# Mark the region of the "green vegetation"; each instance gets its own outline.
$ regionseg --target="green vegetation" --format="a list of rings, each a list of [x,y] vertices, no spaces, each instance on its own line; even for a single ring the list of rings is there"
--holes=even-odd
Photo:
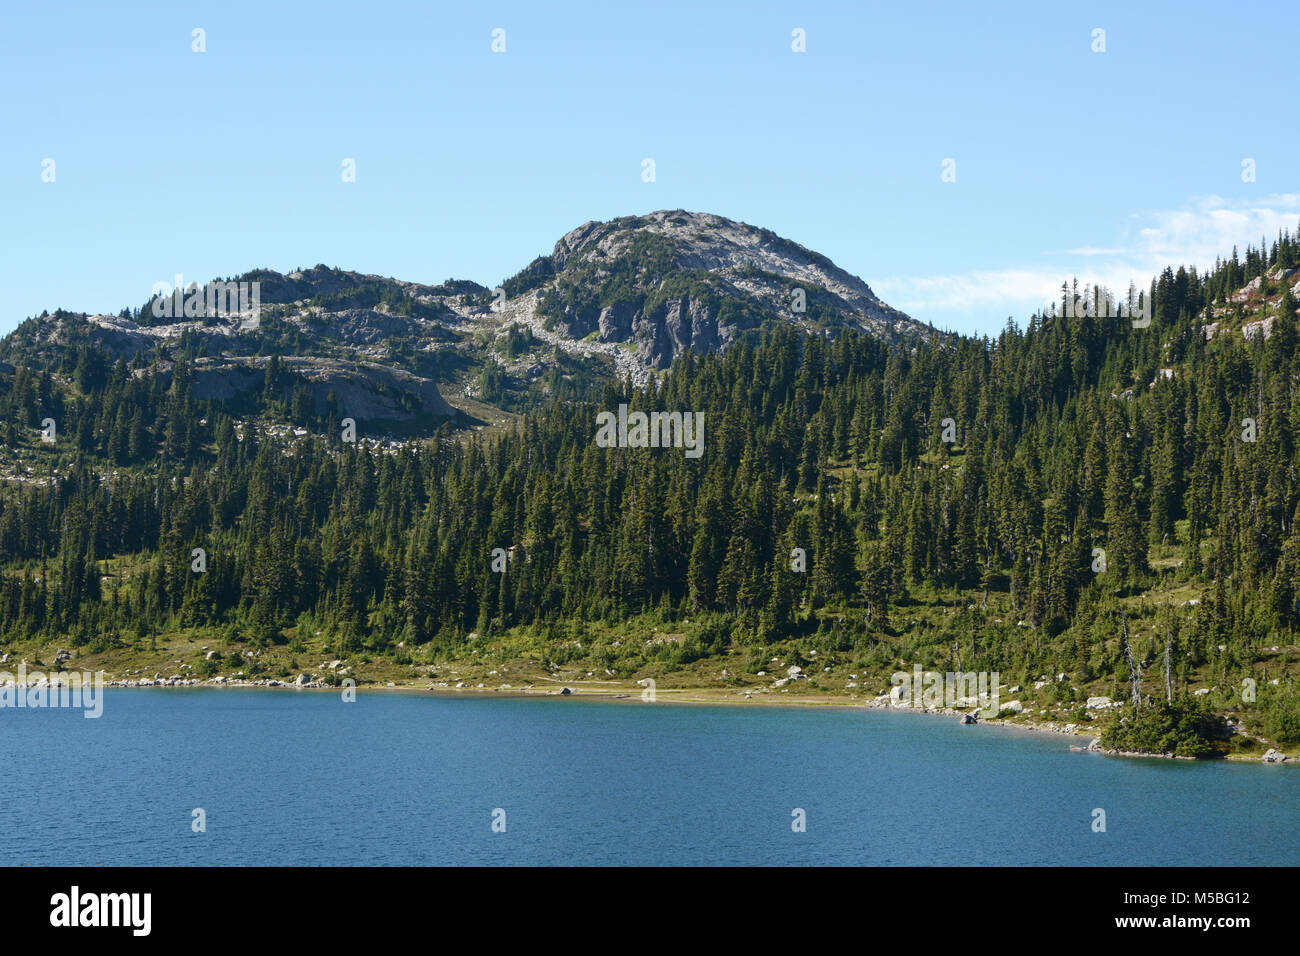
[[[502,284],[506,297],[512,299],[538,288],[554,277],[555,273],[554,263],[551,256],[541,256],[534,260],[525,268]],[[490,292],[488,296],[490,302]]]
[[[1220,754],[1227,735],[1222,719],[1206,711],[1185,697],[1175,702],[1161,701],[1129,713],[1108,725],[1101,737],[1101,745],[1106,748],[1129,752],[1168,754],[1184,757],[1203,758]]]
[[[1186,695],[1205,684],[1217,710],[1233,710],[1272,740],[1300,741],[1295,632],[1300,611],[1300,403],[1295,304],[1283,284],[1267,279],[1250,313],[1274,319],[1269,338],[1202,332],[1245,281],[1298,261],[1297,240],[1284,234],[1266,254],[1254,249],[1207,274],[1167,269],[1152,287],[1153,323],[1134,329],[1127,318],[1039,316],[992,339],[954,338],[902,350],[850,331],[832,339],[776,324],[720,354],[688,355],[643,390],[611,382],[595,397],[549,372],[549,400],[528,410],[514,430],[455,436],[450,425],[388,453],[339,442],[339,409],[310,410],[288,367],[274,358],[251,406],[194,398],[192,351],[172,349],[170,375],[138,375],[82,341],[0,373],[0,633],[7,648],[65,641],[87,653],[140,652],[181,631],[219,632],[225,641],[268,652],[265,668],[289,666],[276,649],[290,641],[399,665],[480,657],[584,665],[594,672],[756,676],[767,659],[833,661],[873,690],[898,666],[999,671],[1025,684],[1067,674],[1024,698],[1077,714],[1090,691],[1121,698],[1153,668],[1165,676],[1162,698],[1107,731],[1118,746],[1202,755],[1215,738]],[[703,457],[687,458],[680,449],[598,449],[594,416],[625,402],[635,410],[702,411],[707,425]],[[601,267],[611,278],[559,292],[564,308],[591,309],[630,297],[666,254],[651,237]],[[492,361],[478,379],[483,401],[504,403],[510,386]],[[306,438],[263,433],[267,417],[309,425]],[[516,328],[499,345],[512,360],[537,343]],[[45,444],[37,431],[46,417],[57,421],[58,442]],[[1248,677],[1262,688],[1259,703],[1233,692]],[[492,570],[494,549],[507,552],[505,573]],[[206,552],[206,570],[192,571],[194,548]]]

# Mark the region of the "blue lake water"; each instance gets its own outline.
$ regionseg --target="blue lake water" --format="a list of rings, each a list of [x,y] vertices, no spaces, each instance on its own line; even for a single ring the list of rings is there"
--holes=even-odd
[[[852,709],[681,706],[549,698],[455,698],[361,691],[353,704],[334,693],[240,690],[109,690],[101,719],[87,720],[76,710],[0,710],[0,865],[428,864],[1165,865],[1300,864],[1300,769],[1285,766],[1110,758],[1068,751],[1076,738],[969,725],[927,716]],[[1092,832],[1093,808],[1106,812],[1106,833]],[[806,811],[806,833],[792,831],[793,809]],[[191,830],[194,808],[206,813],[206,833]],[[505,811],[505,833],[491,830],[496,808]]]

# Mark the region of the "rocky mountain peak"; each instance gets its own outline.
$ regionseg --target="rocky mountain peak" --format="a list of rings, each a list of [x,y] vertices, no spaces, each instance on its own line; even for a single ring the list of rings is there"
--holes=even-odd
[[[548,367],[585,380],[610,374],[642,383],[686,352],[720,351],[771,324],[785,324],[826,335],[853,328],[893,341],[934,333],[880,300],[865,282],[825,257],[774,232],[710,213],[664,210],[584,224],[561,236],[550,255],[541,256],[495,291],[474,282],[456,279],[433,285],[315,265],[283,273],[263,268],[204,286],[258,283],[258,309],[213,315],[176,308],[155,311],[163,295],[116,314],[57,313],[28,320],[0,344],[0,359],[64,362],[64,353],[90,347],[107,361],[158,363],[178,349],[201,358],[196,386],[204,395],[226,400],[263,386],[265,356],[285,356],[284,400],[305,389],[319,410],[333,392],[343,413],[395,422],[453,413],[439,396],[438,385],[467,397],[508,396],[542,389]]]
[[[689,348],[699,351],[723,349],[744,332],[770,322],[789,322],[810,331],[855,327],[888,339],[928,333],[929,329],[881,301],[863,280],[843,270],[822,255],[764,229],[713,214],[662,209],[646,215],[586,222],[559,239],[548,261],[539,260],[527,269],[524,288],[542,288],[537,308],[549,325],[579,339],[595,334],[600,341],[631,343],[640,362],[662,369]]]

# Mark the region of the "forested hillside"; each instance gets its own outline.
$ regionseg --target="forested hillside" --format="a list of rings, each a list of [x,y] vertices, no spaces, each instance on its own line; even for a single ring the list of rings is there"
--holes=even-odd
[[[121,659],[174,640],[198,673],[216,672],[196,644],[222,646],[244,672],[326,652],[414,668],[467,659],[669,680],[676,674],[756,688],[768,659],[829,662],[817,680],[875,695],[899,666],[1001,671],[1007,684],[1067,674],[1024,699],[1071,712],[1091,692],[1129,697],[1133,655],[1145,695],[1211,704],[1276,742],[1300,742],[1296,628],[1300,618],[1300,409],[1295,286],[1300,243],[1289,234],[1205,273],[1167,269],[1150,289],[1151,324],[1096,308],[1096,294],[1069,289],[1060,309],[989,339],[955,338],[898,347],[850,329],[835,337],[776,326],[719,354],[686,354],[643,389],[612,382],[599,402],[558,398],[507,432],[477,433],[446,423],[426,439],[346,443],[338,417],[280,399],[271,362],[264,388],[237,408],[193,396],[191,355],[173,349],[171,375],[145,374],[86,346],[47,363],[0,370],[0,648],[36,655],[57,645]],[[633,409],[704,412],[704,454],[692,459],[676,448],[598,448],[596,415],[625,403]],[[1258,700],[1242,699],[1243,678],[1258,683]],[[41,437],[44,419],[56,423],[53,443]]]

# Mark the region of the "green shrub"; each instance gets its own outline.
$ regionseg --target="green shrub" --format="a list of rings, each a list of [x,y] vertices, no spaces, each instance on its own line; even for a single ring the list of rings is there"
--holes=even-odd
[[[1219,752],[1216,742],[1226,737],[1226,729],[1221,718],[1205,710],[1194,699],[1184,698],[1171,704],[1163,701],[1153,702],[1134,714],[1132,705],[1125,705],[1122,717],[1109,725],[1101,735],[1102,746],[1109,749],[1145,753],[1173,754],[1177,756],[1201,758],[1213,756]]]
[[[1264,735],[1277,743],[1288,744],[1300,742],[1300,697],[1284,694],[1275,690],[1262,701],[1264,713],[1262,725]]]

